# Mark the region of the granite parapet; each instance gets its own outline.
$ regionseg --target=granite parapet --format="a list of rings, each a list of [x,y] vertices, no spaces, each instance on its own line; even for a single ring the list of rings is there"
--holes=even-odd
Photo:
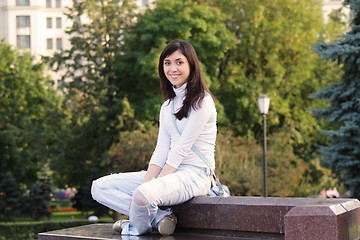
[[[95,240],[104,239],[127,239],[132,240],[155,239],[167,240],[198,239],[249,239],[254,240],[259,239],[289,240],[298,239],[311,240],[322,239],[333,240],[360,239],[360,202],[356,199],[327,199],[311,198],[237,197],[197,197],[187,202],[172,208],[178,219],[177,228],[174,235],[166,239],[157,233],[136,237],[128,237],[112,233],[110,224],[94,224],[80,227],[49,232],[39,234],[39,240],[70,240],[91,239]]]

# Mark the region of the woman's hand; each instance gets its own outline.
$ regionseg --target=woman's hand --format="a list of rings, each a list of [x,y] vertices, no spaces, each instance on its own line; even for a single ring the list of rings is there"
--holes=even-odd
[[[153,179],[153,178],[157,178],[162,169],[158,166],[154,164],[149,164],[146,174],[142,183],[144,183]]]
[[[172,173],[177,169],[168,164],[165,164],[165,165],[158,176],[158,177],[162,177]]]

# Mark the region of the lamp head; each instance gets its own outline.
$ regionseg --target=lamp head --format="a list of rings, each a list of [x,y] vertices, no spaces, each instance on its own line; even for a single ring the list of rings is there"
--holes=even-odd
[[[262,95],[257,98],[258,109],[259,107],[260,114],[264,115],[268,114],[269,107],[270,103],[270,98],[265,94]]]

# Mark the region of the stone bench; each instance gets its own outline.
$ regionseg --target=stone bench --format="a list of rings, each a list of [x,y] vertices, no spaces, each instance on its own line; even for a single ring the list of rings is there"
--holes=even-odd
[[[243,239],[257,239],[314,240],[319,239],[333,240],[358,239],[360,235],[360,202],[356,199],[326,199],[304,198],[276,198],[246,197],[230,197],[226,198],[216,197],[197,197],[183,204],[173,207],[174,212],[178,218],[178,225],[175,233],[170,239]],[[111,233],[111,224],[93,224],[85,226],[43,233],[39,233],[39,240],[91,239],[129,239]],[[135,239],[164,239],[157,232]]]

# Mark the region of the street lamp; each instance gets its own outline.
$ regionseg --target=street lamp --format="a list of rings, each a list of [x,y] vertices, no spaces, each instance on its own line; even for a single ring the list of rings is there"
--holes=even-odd
[[[263,94],[257,98],[257,102],[260,113],[263,117],[263,180],[264,188],[263,186],[264,193],[264,197],[267,197],[267,157],[266,150],[267,152],[266,145],[266,115],[268,112],[270,102],[270,98],[267,95]]]

